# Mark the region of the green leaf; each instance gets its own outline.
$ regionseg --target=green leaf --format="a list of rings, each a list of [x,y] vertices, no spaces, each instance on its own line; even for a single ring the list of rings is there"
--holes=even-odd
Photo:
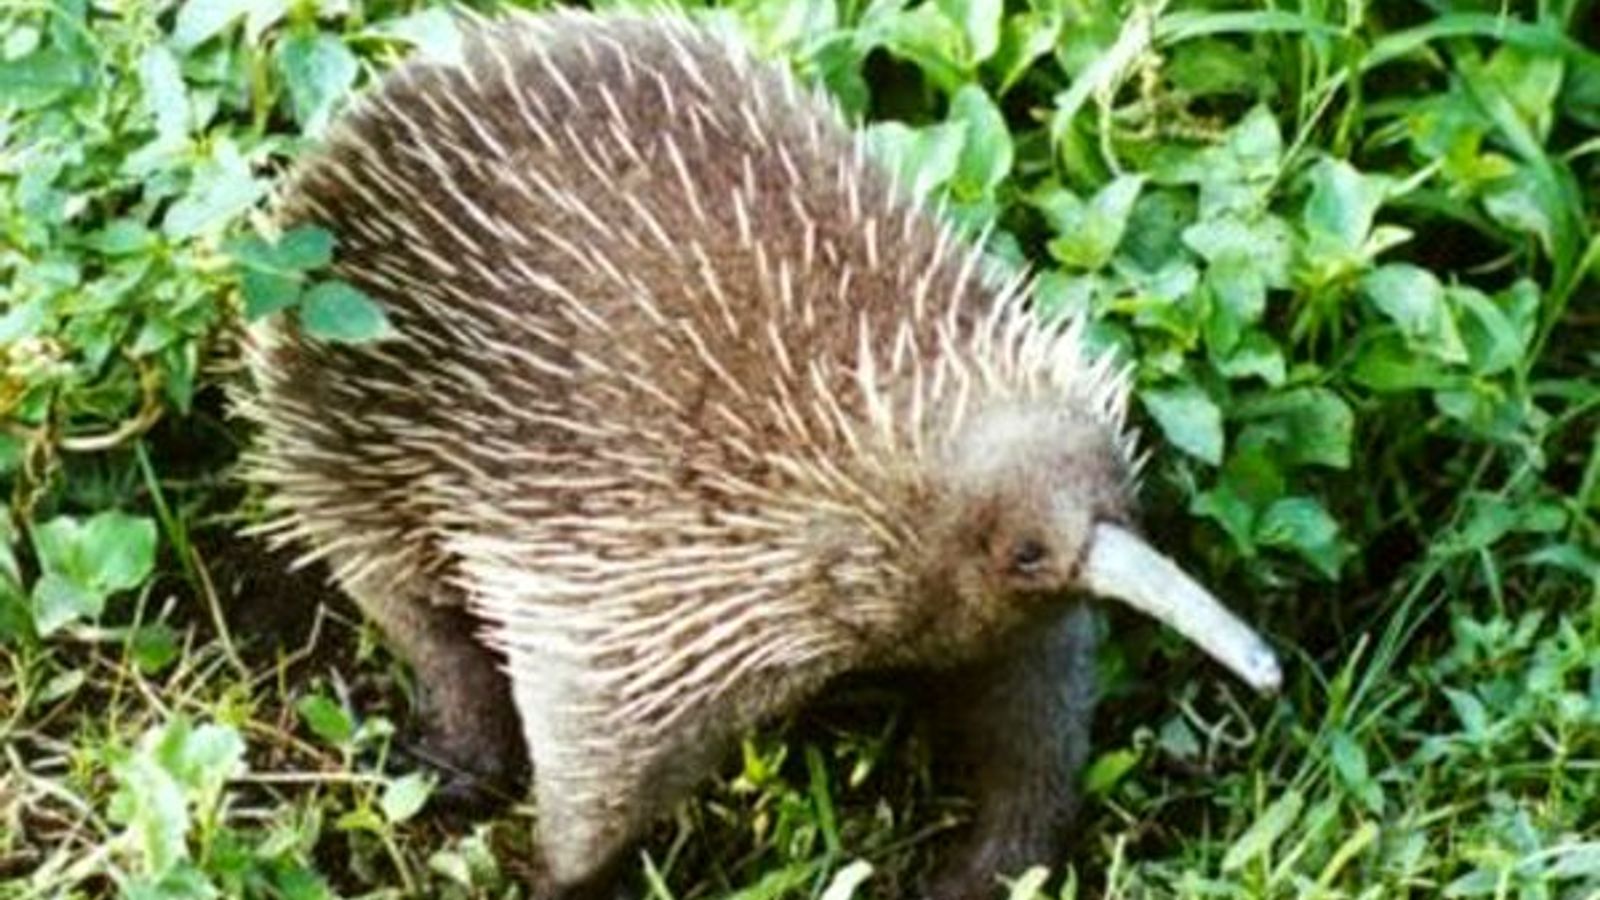
[[[391,823],[401,823],[414,817],[425,805],[433,789],[433,783],[431,778],[421,773],[411,773],[400,777],[389,780],[381,796],[380,804],[386,820]]]
[[[213,143],[213,155],[200,166],[187,193],[169,208],[163,220],[162,229],[171,238],[182,239],[222,230],[265,195],[268,186],[253,176],[248,165],[230,140],[220,139]]]
[[[1521,362],[1525,351],[1523,339],[1510,316],[1479,290],[1457,286],[1446,289],[1446,297],[1465,314],[1460,317],[1460,332],[1474,372],[1484,376],[1492,376],[1511,369]]]
[[[1140,390],[1139,397],[1168,440],[1181,450],[1213,465],[1221,464],[1224,442],[1221,411],[1205,392],[1195,385],[1183,385],[1173,388]]]
[[[964,60],[968,66],[974,66],[985,61],[995,54],[1000,42],[1001,20],[1004,5],[1003,0],[935,0],[947,18],[959,25],[966,40],[965,45],[968,52]]]
[[[346,343],[363,343],[381,339],[393,333],[382,308],[363,292],[342,281],[324,281],[317,284],[307,291],[300,306],[300,323],[309,335],[324,340]]]
[[[1237,871],[1256,859],[1264,857],[1269,853],[1273,844],[1297,821],[1304,804],[1303,797],[1299,791],[1289,790],[1269,806],[1229,848],[1223,859],[1221,868],[1224,873]]]
[[[56,48],[43,48],[16,59],[0,60],[0,110],[11,104],[22,109],[31,109],[49,104],[64,95],[85,86],[89,79],[84,63],[76,56]]]
[[[290,0],[187,0],[177,14],[173,32],[173,39],[179,50],[188,51],[228,28],[242,15],[247,17],[245,35],[247,42],[254,44],[264,31],[281,19],[288,10]]]
[[[1481,741],[1488,736],[1491,728],[1489,713],[1480,699],[1469,691],[1445,687],[1443,691],[1461,723],[1467,736],[1475,741]]]
[[[1304,208],[1302,222],[1312,239],[1328,242],[1336,252],[1355,253],[1362,248],[1372,230],[1376,214],[1388,195],[1391,180],[1382,176],[1362,174],[1344,160],[1325,158],[1310,172],[1311,193]]]
[[[887,12],[875,15],[871,7],[862,23],[858,39],[870,45],[880,45],[896,56],[916,66],[934,84],[952,93],[965,83],[969,63],[964,59],[967,39],[960,26],[945,15],[935,5],[926,3],[906,11],[890,4],[881,5]]]
[[[1294,235],[1286,222],[1274,215],[1263,215],[1247,218],[1228,213],[1204,219],[1185,229],[1182,234],[1183,242],[1212,265],[1240,267],[1253,270],[1267,287],[1287,288],[1290,283],[1290,271],[1295,245]]]
[[[865,136],[869,152],[895,174],[899,185],[915,198],[923,198],[950,181],[959,169],[967,131],[966,124],[951,122],[916,130],[899,122],[882,122],[869,127]]]
[[[124,825],[132,848],[143,862],[141,869],[151,872],[165,872],[188,856],[186,837],[190,819],[183,791],[170,772],[163,768],[150,753],[141,749],[112,764],[111,770],[118,786],[111,800],[109,814],[112,821]]]
[[[1127,224],[1144,182],[1142,176],[1122,175],[1109,182],[1086,205],[1066,189],[1057,189],[1044,195],[1036,201],[1057,235],[1048,245],[1049,253],[1064,264],[1091,271],[1098,270],[1110,262],[1125,233]]]
[[[1266,420],[1279,431],[1276,436],[1280,461],[1294,465],[1316,464],[1344,470],[1350,466],[1355,416],[1347,403],[1334,391],[1320,387],[1304,387],[1290,390],[1247,403],[1235,411],[1237,416],[1250,421]]]
[[[233,727],[210,722],[190,729],[185,721],[183,727],[171,727],[164,733],[156,751],[159,758],[199,807],[208,808],[217,801],[227,781],[244,771],[244,741]]]
[[[1282,385],[1286,376],[1286,364],[1282,351],[1270,336],[1258,331],[1253,331],[1246,334],[1229,355],[1213,362],[1219,372],[1230,379],[1259,378],[1270,386]]]
[[[1362,277],[1361,286],[1364,293],[1380,311],[1396,324],[1409,345],[1447,362],[1456,363],[1466,362],[1468,358],[1454,319],[1445,301],[1444,288],[1431,272],[1410,264],[1396,263],[1382,266]]]
[[[255,321],[272,313],[295,305],[301,298],[302,282],[298,276],[254,269],[247,269],[240,275],[240,287],[244,302],[244,310],[247,320]]]
[[[272,260],[279,268],[295,271],[306,271],[320,269],[330,264],[333,256],[334,236],[324,228],[313,226],[300,226],[285,232],[272,251]]]
[[[1381,815],[1383,811],[1383,797],[1378,785],[1371,776],[1365,750],[1344,730],[1334,730],[1329,741],[1329,752],[1333,767],[1344,787],[1358,797],[1365,806],[1375,814]]]
[[[296,709],[302,719],[317,736],[332,746],[342,747],[348,744],[354,736],[355,726],[347,711],[340,704],[321,694],[310,694],[300,699],[296,705]]]
[[[138,70],[146,112],[155,120],[159,143],[166,146],[181,145],[186,139],[190,128],[189,99],[176,57],[163,45],[156,45],[145,52],[139,61]]]
[[[1273,503],[1266,511],[1258,524],[1256,539],[1258,544],[1292,549],[1330,580],[1336,580],[1349,549],[1340,542],[1338,525],[1317,500],[1309,497],[1288,497]]]
[[[1385,393],[1447,387],[1456,384],[1458,380],[1442,369],[1438,361],[1415,354],[1398,334],[1388,333],[1371,338],[1362,344],[1356,354],[1351,375],[1356,382],[1372,390]]]
[[[1512,175],[1495,183],[1484,195],[1484,208],[1497,222],[1515,232],[1534,235],[1547,254],[1554,254],[1561,211],[1562,199],[1556,186],[1529,166],[1517,166]]]
[[[965,129],[955,177],[956,194],[966,200],[989,195],[1011,170],[1014,153],[1011,136],[1003,116],[983,88],[976,85],[965,85],[956,95],[951,104],[949,121],[962,123]]]
[[[56,572],[46,572],[34,582],[31,595],[33,624],[41,636],[48,636],[68,624],[82,620],[97,619],[103,611],[106,597],[105,593]]]
[[[147,518],[130,516],[116,511],[99,513],[87,521],[81,533],[81,553],[89,565],[89,584],[108,592],[132,589],[142,584],[151,574],[154,564],[157,533],[155,523]]]
[[[1123,779],[1137,767],[1141,757],[1138,751],[1128,748],[1121,748],[1099,754],[1086,770],[1083,779],[1084,790],[1087,795],[1100,797],[1108,796]]]
[[[278,67],[288,87],[295,118],[308,134],[319,134],[327,124],[336,105],[346,96],[353,85],[359,70],[358,62],[339,37],[326,33],[293,34],[279,43],[276,56]]]
[[[417,50],[416,59],[455,67],[463,63],[463,38],[456,17],[444,8],[428,8],[397,18],[377,22],[366,31],[370,34],[403,41],[414,46]],[[798,6],[802,4],[784,4]]]
[[[60,515],[46,522],[34,525],[30,533],[36,556],[43,572],[61,575],[83,583],[88,581],[88,569],[82,558],[81,543],[82,526],[75,517]]]
[[[1062,28],[1062,18],[1052,12],[1033,10],[1014,14],[1007,18],[1003,24],[1000,44],[991,65],[1000,74],[996,94],[1003,95],[1011,89],[1038,59],[1051,51],[1059,40]]]

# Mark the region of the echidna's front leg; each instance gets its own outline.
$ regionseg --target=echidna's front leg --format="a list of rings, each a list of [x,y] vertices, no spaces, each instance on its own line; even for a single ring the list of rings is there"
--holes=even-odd
[[[499,669],[498,658],[476,639],[477,622],[450,588],[415,577],[397,581],[380,569],[368,569],[366,577],[341,585],[380,629],[388,642],[412,668],[417,691],[417,737],[404,749],[438,772],[441,778],[434,800],[457,812],[478,813],[518,798],[527,767],[527,756],[507,677]]]
[[[986,900],[1003,895],[999,876],[1014,876],[1034,865],[1056,864],[1077,806],[1076,779],[1087,756],[1094,700],[1094,622],[1088,609],[1079,605],[1055,623],[1028,634],[987,663],[961,670],[945,681],[937,713],[951,736],[975,803],[975,817],[970,831],[946,858],[928,886],[929,900]]]

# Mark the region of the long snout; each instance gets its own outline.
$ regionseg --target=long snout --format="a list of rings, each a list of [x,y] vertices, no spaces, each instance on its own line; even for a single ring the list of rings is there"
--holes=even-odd
[[[1085,587],[1093,593],[1118,600],[1173,627],[1258,691],[1273,693],[1281,686],[1282,674],[1276,655],[1261,637],[1172,562],[1125,528],[1103,523],[1095,526],[1084,570]]]

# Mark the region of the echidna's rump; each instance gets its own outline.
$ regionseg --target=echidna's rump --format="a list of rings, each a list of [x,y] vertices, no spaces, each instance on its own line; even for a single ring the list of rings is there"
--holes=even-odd
[[[976,251],[894,190],[828,104],[725,38],[673,17],[557,13],[479,28],[468,42],[464,66],[406,65],[343,118],[282,191],[280,219],[322,225],[338,237],[337,273],[381,301],[397,336],[359,349],[316,343],[281,321],[258,331],[252,359],[259,392],[241,406],[262,428],[247,471],[269,491],[279,535],[332,562],[337,579],[435,681],[451,678],[423,658],[466,659],[453,640],[417,623],[413,608],[468,607],[505,663],[535,771],[543,854],[556,884],[582,882],[703,771],[726,736],[807,696],[835,673],[878,666],[981,666],[1020,632],[1059,619],[1075,585],[1123,597],[1166,618],[1260,684],[1272,681],[1270,653],[1202,593],[1181,596],[1196,608],[1166,609],[1125,563],[1148,550],[1127,532],[1130,455],[1123,381],[1082,355],[1074,327],[1044,327],[1025,310],[1020,280],[1001,283]]]

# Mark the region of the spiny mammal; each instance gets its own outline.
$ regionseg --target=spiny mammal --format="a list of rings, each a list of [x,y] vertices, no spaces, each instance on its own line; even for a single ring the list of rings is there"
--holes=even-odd
[[[556,12],[475,29],[461,66],[407,64],[340,120],[282,193],[280,220],[323,225],[338,237],[337,273],[382,301],[398,336],[357,349],[302,339],[290,321],[262,328],[250,353],[259,392],[241,408],[261,429],[247,469],[269,491],[280,539],[309,547],[416,668],[433,753],[452,767],[495,780],[530,759],[542,857],[555,896],[596,892],[632,838],[704,776],[730,738],[853,670],[935,669],[962,699],[941,709],[957,739],[977,749],[976,822],[929,891],[941,899],[989,896],[995,877],[1049,857],[1071,812],[1073,775],[1086,754],[1093,637],[1074,592],[1117,597],[1170,623],[1260,689],[1277,686],[1278,664],[1264,642],[1135,535],[1131,521],[1132,438],[1125,428],[1126,377],[1084,355],[1076,326],[1042,324],[1026,308],[1026,290],[897,191],[827,104],[722,36],[671,16]]]

